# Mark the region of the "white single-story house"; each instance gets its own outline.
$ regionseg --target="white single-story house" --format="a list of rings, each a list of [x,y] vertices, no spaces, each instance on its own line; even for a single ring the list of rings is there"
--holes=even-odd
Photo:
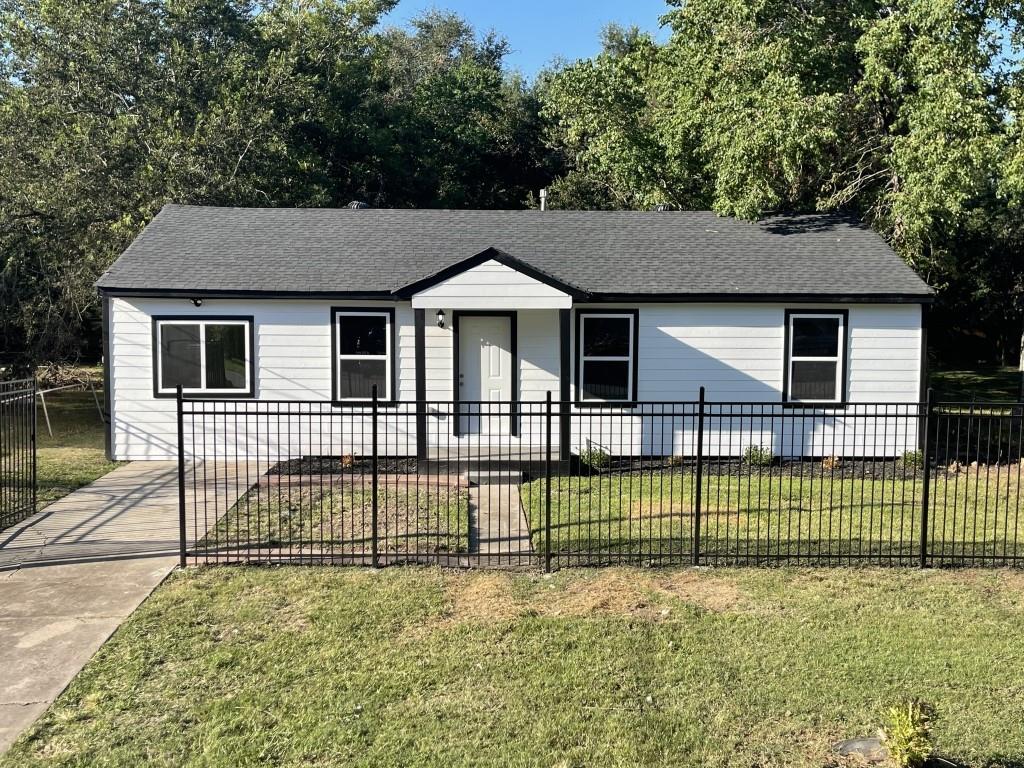
[[[775,216],[753,224],[702,212],[385,210],[377,209],[250,209],[167,205],[97,282],[103,303],[109,457],[116,459],[167,459],[176,456],[176,388],[181,384],[187,397],[237,400],[330,402],[340,409],[368,401],[375,386],[382,405],[405,402],[543,401],[548,393],[575,412],[634,408],[639,401],[694,401],[703,385],[709,400],[836,408],[858,403],[917,403],[924,388],[927,310],[933,292],[872,230],[846,215]],[[482,429],[481,425],[452,418],[445,439]],[[516,419],[505,419],[496,439],[519,439]],[[560,433],[557,440],[582,445],[581,435]],[[407,429],[422,431],[422,421],[411,421]]]

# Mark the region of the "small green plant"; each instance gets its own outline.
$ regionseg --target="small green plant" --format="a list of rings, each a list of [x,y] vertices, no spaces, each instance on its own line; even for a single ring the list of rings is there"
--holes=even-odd
[[[911,469],[918,469],[924,466],[924,462],[922,450],[908,450],[901,455],[901,462],[904,467]]]
[[[888,724],[881,734],[894,765],[900,768],[921,768],[933,752],[932,729],[935,719],[934,709],[928,704],[915,699],[891,708],[888,712]]]
[[[750,445],[744,452],[743,457],[745,462],[751,466],[762,467],[770,466],[773,462],[775,457],[774,454],[770,448],[757,445]]]
[[[610,466],[610,455],[600,447],[588,447],[580,452],[579,456],[580,464],[594,470],[601,470]]]

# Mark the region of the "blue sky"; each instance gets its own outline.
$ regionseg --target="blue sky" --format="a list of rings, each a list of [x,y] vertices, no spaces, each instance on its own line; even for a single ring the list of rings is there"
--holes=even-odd
[[[593,55],[600,50],[599,36],[601,29],[610,22],[617,22],[625,26],[635,25],[655,33],[658,29],[658,19],[668,8],[664,0],[401,0],[397,9],[384,20],[387,24],[400,24],[427,9],[451,10],[468,20],[480,33],[493,28],[508,39],[512,49],[507,64],[530,77],[557,56],[572,60]]]

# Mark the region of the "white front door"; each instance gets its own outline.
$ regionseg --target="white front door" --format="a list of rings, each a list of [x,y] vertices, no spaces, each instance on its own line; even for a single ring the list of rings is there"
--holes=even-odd
[[[459,319],[459,399],[463,404],[460,408],[460,434],[509,434],[511,406],[488,405],[488,403],[508,403],[512,399],[514,367],[511,350],[511,318],[506,316],[464,316]]]

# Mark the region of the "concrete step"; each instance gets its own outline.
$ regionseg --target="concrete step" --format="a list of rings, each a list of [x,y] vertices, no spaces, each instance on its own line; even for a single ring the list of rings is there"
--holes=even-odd
[[[449,474],[461,474],[465,472],[485,472],[524,473],[533,476],[543,475],[547,456],[545,450],[499,450],[463,451],[438,449],[434,448],[429,451],[426,459],[419,462],[423,472],[439,472]],[[558,472],[559,456],[556,449],[550,456],[554,471]]]
[[[477,486],[486,485],[517,485],[523,482],[525,474],[521,471],[511,471],[507,469],[497,470],[490,470],[473,468],[463,470],[460,474],[462,481],[468,484]]]

